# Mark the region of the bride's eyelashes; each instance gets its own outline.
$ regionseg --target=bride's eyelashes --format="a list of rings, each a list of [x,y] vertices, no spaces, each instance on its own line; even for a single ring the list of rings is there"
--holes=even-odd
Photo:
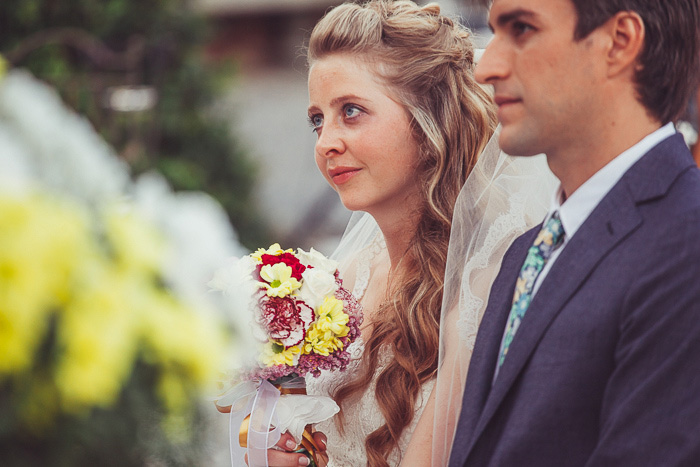
[[[342,116],[345,121],[351,122],[359,117],[364,113],[367,113],[361,107],[355,104],[348,103],[342,106]],[[308,116],[308,123],[312,130],[314,132],[318,133],[323,127],[324,118],[322,114],[312,114]]]
[[[312,131],[318,133],[318,131],[322,128],[323,122],[323,116],[320,114],[314,114],[308,116],[308,123],[309,125],[312,129]]]
[[[360,107],[354,104],[345,104],[343,107],[343,114],[345,118],[349,119],[353,119],[357,117],[361,114],[362,110]]]

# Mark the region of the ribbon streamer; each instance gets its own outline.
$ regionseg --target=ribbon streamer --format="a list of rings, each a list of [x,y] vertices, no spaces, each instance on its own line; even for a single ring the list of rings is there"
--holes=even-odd
[[[227,406],[231,401],[231,408],[229,420],[231,461],[233,467],[245,466],[245,454],[248,453],[248,462],[251,467],[268,466],[267,457],[267,450],[276,444],[281,435],[277,427],[270,430],[270,426],[275,426],[274,412],[280,393],[276,388],[267,381],[258,382],[248,381],[238,385],[229,393],[216,402],[221,406]],[[244,425],[248,427],[245,443],[241,443],[233,434],[240,433]]]
[[[260,385],[251,409],[248,437],[248,459],[250,467],[256,467],[261,466],[268,467],[267,449],[271,448],[279,441],[281,434],[277,425],[275,414],[275,409],[281,392],[266,380],[263,380]]]
[[[273,385],[267,380],[249,381],[237,385],[217,400],[217,405],[224,406],[231,405],[229,425],[231,461],[233,467],[245,465],[245,455],[247,451],[249,466],[254,467],[268,467],[267,451],[275,446],[280,439],[282,430],[289,428],[289,407],[285,405],[284,418],[279,419],[277,411],[281,396],[296,397],[305,396],[316,400],[315,404],[318,404],[317,397],[307,396],[304,378],[295,378],[280,385]],[[292,435],[299,441],[296,453],[305,450],[317,466],[322,456],[319,452],[319,447],[312,437],[312,425],[308,424],[303,427],[303,432]],[[314,416],[309,419],[311,423],[326,419],[337,412],[337,406],[330,400],[334,407],[330,412],[314,412]]]

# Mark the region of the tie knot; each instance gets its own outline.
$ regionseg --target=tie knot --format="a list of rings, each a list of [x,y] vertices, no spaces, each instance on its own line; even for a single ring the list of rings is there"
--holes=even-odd
[[[544,257],[548,257],[562,242],[564,238],[564,229],[557,210],[553,214],[542,228],[534,243],[534,246],[540,248]]]

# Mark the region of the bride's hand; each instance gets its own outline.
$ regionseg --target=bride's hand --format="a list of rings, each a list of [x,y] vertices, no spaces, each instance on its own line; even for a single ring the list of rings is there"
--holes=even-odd
[[[292,452],[297,446],[292,436],[286,431],[280,438],[276,445],[277,449],[268,449],[268,460],[270,467],[302,466],[309,465],[307,455]],[[321,432],[314,432],[312,436],[319,449],[317,453],[318,467],[325,467],[329,458],[326,453],[326,445],[327,437]],[[232,406],[220,406],[215,403],[217,410],[222,413],[230,413]],[[245,459],[246,465],[248,462],[246,453]]]
[[[270,467],[288,467],[305,466],[309,465],[309,458],[304,454],[292,452],[297,446],[292,436],[286,431],[280,438],[275,447],[268,450],[268,462]],[[326,447],[326,436],[320,432],[315,432],[313,435],[314,440],[319,449],[317,453],[317,457],[319,461],[319,467],[325,467],[327,462]],[[248,464],[247,454],[245,460]]]
[[[214,402],[215,406],[220,413],[230,413],[231,411],[231,406],[220,406]]]

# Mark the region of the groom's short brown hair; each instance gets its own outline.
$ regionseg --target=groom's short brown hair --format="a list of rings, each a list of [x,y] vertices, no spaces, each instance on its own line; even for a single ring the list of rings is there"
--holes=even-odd
[[[646,34],[644,47],[638,59],[641,69],[636,72],[637,91],[641,102],[656,119],[663,123],[676,120],[684,110],[693,91],[699,85],[700,67],[700,0],[561,0],[572,2],[578,15],[578,22],[574,34],[575,39],[582,40],[620,11],[633,11],[640,15],[645,25]],[[470,0],[474,4],[490,5],[493,0]]]
[[[639,101],[663,124],[674,120],[683,112],[691,94],[698,85],[698,79],[700,72],[700,0],[565,0],[572,1],[578,16],[578,21],[574,34],[575,39],[579,40],[584,38],[620,11],[634,11],[642,18],[645,28],[645,40],[643,49],[638,58],[639,67],[635,76]]]

